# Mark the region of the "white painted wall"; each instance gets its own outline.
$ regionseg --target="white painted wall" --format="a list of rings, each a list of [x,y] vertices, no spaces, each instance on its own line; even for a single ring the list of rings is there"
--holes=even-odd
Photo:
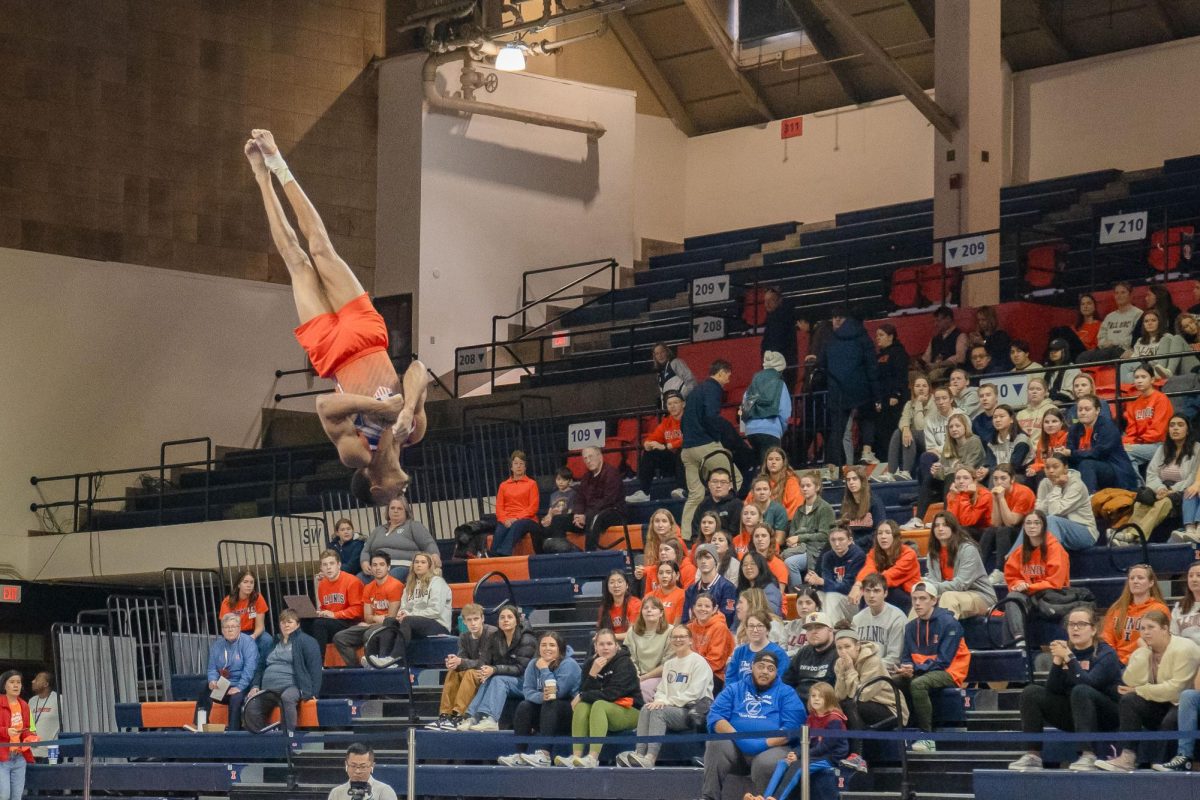
[[[522,271],[611,256],[626,266],[632,263],[634,236],[634,136],[635,100],[634,93],[529,74],[499,73],[499,87],[494,94],[480,92],[477,99],[556,115],[594,120],[606,125],[607,133],[596,142],[575,133],[482,116],[460,117],[426,110],[420,120],[421,176],[419,196],[410,191],[407,207],[385,206],[380,209],[380,231],[390,228],[397,217],[419,213],[419,301],[421,310],[415,348],[436,373],[452,369],[454,347],[491,340],[491,315],[513,312],[519,304]],[[400,59],[385,63],[380,76],[380,147],[411,146],[416,115],[388,112],[396,107],[395,97],[412,97],[402,82],[414,79],[416,59]],[[388,270],[396,246],[415,246],[381,239],[378,270],[381,275]],[[459,64],[445,65],[439,74],[450,92],[458,90]],[[380,174],[381,184],[393,176]]]
[[[863,108],[849,108],[805,116],[803,136],[781,141],[778,122],[691,138],[687,144],[684,229],[687,236],[791,220],[810,222],[831,219],[838,212],[930,197],[933,190],[933,128],[906,100],[886,100]]]
[[[1200,93],[1200,36],[1140,49],[1019,73],[1014,76],[1014,179],[1023,182],[1113,167],[1131,171],[1158,166],[1166,159],[1200,153],[1200,108],[1194,100]]]
[[[28,477],[157,464],[161,441],[208,435],[219,445],[254,447],[259,442],[261,409],[274,405],[275,369],[304,367],[304,355],[290,333],[297,321],[289,287],[249,281],[6,249],[0,251],[4,390],[0,395],[0,533],[1,561],[12,561],[24,574],[36,574],[41,563],[28,565],[25,531],[40,527],[27,507],[43,493],[53,500],[69,498],[70,485],[31,487]],[[105,481],[104,490],[119,495],[122,483],[116,476]],[[306,381],[294,376],[280,386],[302,391]],[[311,409],[312,400],[291,400],[290,408]],[[198,457],[200,449],[178,451],[179,459]]]
[[[635,232],[638,248],[643,238],[677,242],[683,242],[685,227],[685,208],[684,199],[688,152],[688,139],[668,118],[639,114],[636,123],[634,183]]]

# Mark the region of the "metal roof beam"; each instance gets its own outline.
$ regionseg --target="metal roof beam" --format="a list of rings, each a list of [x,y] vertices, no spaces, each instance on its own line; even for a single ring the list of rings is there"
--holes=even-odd
[[[830,70],[849,100],[856,105],[866,101],[866,95],[862,88],[854,78],[848,65],[841,59],[846,55],[827,25],[827,21],[818,14],[809,0],[790,0],[791,5],[804,29],[804,33],[810,40],[820,56],[827,62],[826,66]]]
[[[657,62],[633,28],[624,12],[617,12],[609,15],[608,20],[610,27],[640,73],[674,122],[686,136],[695,136],[698,132],[696,124],[659,68]]]
[[[692,14],[726,66],[740,94],[753,109],[766,121],[775,120],[777,116],[766,103],[757,90],[742,71],[732,52],[732,44],[724,27],[707,0],[685,0],[685,4]]]

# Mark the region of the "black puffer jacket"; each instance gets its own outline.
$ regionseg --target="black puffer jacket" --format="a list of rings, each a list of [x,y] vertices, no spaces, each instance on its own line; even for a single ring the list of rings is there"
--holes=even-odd
[[[610,661],[606,663],[597,676],[591,676],[591,670],[597,656],[590,657],[583,667],[583,674],[579,697],[582,702],[593,703],[599,700],[615,702],[623,698],[632,698],[634,708],[640,708],[643,704],[641,688],[636,668],[627,650],[620,648]]]
[[[523,678],[526,667],[533,657],[537,648],[537,639],[531,629],[524,623],[520,623],[513,636],[511,643],[507,641],[505,635],[499,631],[491,637],[488,643],[490,652],[485,661],[494,668],[494,674],[519,678]]]

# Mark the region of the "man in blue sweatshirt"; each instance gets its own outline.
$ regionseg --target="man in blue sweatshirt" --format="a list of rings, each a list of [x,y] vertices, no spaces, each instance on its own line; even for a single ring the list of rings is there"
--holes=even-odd
[[[691,535],[693,515],[705,498],[705,488],[699,468],[707,456],[722,449],[722,442],[732,430],[731,424],[720,415],[724,391],[732,376],[732,365],[724,359],[717,359],[711,364],[708,378],[697,386],[689,396],[680,423],[682,440],[681,459],[684,467],[688,494],[682,513],[681,530],[684,535]]]
[[[961,625],[950,612],[937,606],[938,589],[932,582],[920,581],[911,589],[912,608],[915,618],[906,625],[900,665],[894,676],[900,688],[909,698],[913,722],[921,731],[932,732],[932,704],[929,693],[936,689],[961,687],[966,679],[971,657]],[[936,746],[932,740],[925,739],[914,742],[912,749],[916,752],[935,752]]]
[[[792,730],[801,727],[807,719],[805,707],[793,689],[780,681],[777,656],[764,649],[755,656],[748,676],[729,682],[715,700],[708,715],[708,731],[715,733]],[[787,756],[790,738],[779,736],[773,737],[708,741],[705,748],[702,799],[707,800],[721,800],[724,781],[729,774],[750,774],[754,786],[761,792],[767,785],[777,763]]]

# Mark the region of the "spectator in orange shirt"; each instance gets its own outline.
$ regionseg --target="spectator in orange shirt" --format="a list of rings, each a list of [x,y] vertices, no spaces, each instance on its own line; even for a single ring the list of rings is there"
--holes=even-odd
[[[1148,611],[1157,610],[1168,616],[1170,612],[1165,604],[1154,570],[1146,565],[1135,565],[1129,569],[1125,586],[1121,595],[1105,615],[1101,630],[1101,638],[1116,650],[1121,664],[1127,664],[1140,639],[1140,621]]]
[[[361,621],[363,613],[362,604],[363,585],[358,578],[342,570],[340,556],[334,550],[325,550],[319,555],[320,579],[317,586],[317,604],[318,614],[316,618],[304,620],[306,632],[316,640],[323,658],[326,647],[337,633]]]
[[[256,577],[253,571],[245,570],[240,574],[233,590],[223,599],[219,610],[218,619],[223,619],[227,614],[234,613],[240,618],[241,632],[248,634],[254,639],[259,652],[260,662],[264,660],[274,641],[271,635],[265,632],[265,621],[269,610],[266,602],[258,590]]]
[[[679,586],[679,568],[675,561],[661,561],[657,567],[658,585],[655,590],[647,594],[644,598],[654,597],[661,601],[663,606],[665,619],[671,625],[677,624],[682,616],[685,599],[685,590]]]
[[[647,574],[651,579],[645,588],[644,595],[656,591],[659,586],[657,566],[665,561],[672,561],[677,566],[679,587],[685,589],[695,581],[696,575],[696,565],[680,541],[676,539],[666,539],[661,542],[659,546],[658,558],[653,568]]]
[[[1069,554],[1048,529],[1046,514],[1036,509],[1027,514],[1022,525],[1023,535],[1020,548],[1014,550],[1005,563],[1004,578],[1009,591],[1007,596],[1020,604],[1023,613],[1005,613],[1006,624],[1013,640],[1021,646],[1024,641],[1026,620],[1037,614],[1037,606],[1032,601],[1037,595],[1048,590],[1063,589],[1069,585]]]
[[[954,471],[951,487],[947,495],[945,510],[953,515],[957,521],[975,540],[979,540],[982,530],[992,525],[993,499],[990,490],[976,483],[975,471],[967,467],[960,467]]]
[[[786,452],[781,447],[775,446],[767,449],[760,474],[768,478],[771,489],[771,498],[783,505],[789,520],[803,501],[797,475],[789,465]],[[753,498],[753,491],[746,498],[748,504]]]
[[[497,524],[492,537],[491,553],[500,556],[512,555],[513,546],[526,534],[532,534],[536,537],[542,537],[542,530],[537,518],[540,500],[537,483],[527,475],[527,458],[522,450],[514,450],[510,457],[510,477],[500,484],[496,498],[496,512]]]
[[[894,520],[885,520],[877,526],[874,545],[866,555],[866,561],[859,573],[849,595],[850,602],[857,605],[862,596],[862,581],[868,574],[881,573],[888,583],[887,602],[905,611],[911,607],[910,589],[921,579],[919,562],[915,550],[902,543],[899,527]]]
[[[741,525],[739,533],[733,538],[731,543],[737,558],[741,559],[748,552],[752,550],[751,538],[753,530],[759,525],[765,523],[758,508],[752,503],[748,503],[742,507],[740,518]]]
[[[1136,367],[1133,374],[1133,382],[1138,395],[1124,406],[1125,428],[1121,441],[1136,471],[1151,460],[1166,438],[1169,421],[1174,412],[1170,398],[1154,387],[1154,369],[1144,362]]]
[[[1014,477],[1015,471],[1011,465],[1003,464],[997,466],[992,475],[992,503],[991,526],[984,529],[980,536],[980,549],[990,574],[989,579],[993,585],[998,585],[1005,580],[1001,569],[1010,551],[1025,517],[1036,505],[1036,496],[1031,489],[1015,481]]]
[[[1035,492],[1044,476],[1045,472],[1045,458],[1052,453],[1064,454],[1068,435],[1066,415],[1056,407],[1047,409],[1041,420],[1041,433],[1036,443],[1031,446],[1032,459],[1024,471],[1025,478],[1022,482]]]
[[[625,573],[621,570],[613,570],[605,581],[597,628],[612,630],[618,642],[622,642],[634,620],[638,618],[642,600],[632,595]]]
[[[681,458],[682,437],[680,422],[686,403],[678,391],[671,390],[664,394],[667,413],[655,429],[643,438],[643,449],[638,462],[639,491],[626,497],[626,503],[634,504],[651,502],[650,491],[655,475],[671,476],[675,481],[670,495],[675,499],[684,499],[686,480]]]
[[[693,649],[704,658],[712,669],[714,677],[714,692],[718,692],[723,688],[725,669],[729,659],[735,647],[734,637],[723,614],[717,612],[712,596],[706,592],[700,592],[696,597],[691,610],[691,620],[687,625],[693,636]]]
[[[779,556],[775,546],[774,530],[764,523],[759,523],[753,530],[751,536],[751,546],[753,550],[763,557],[769,570],[782,587],[787,587],[789,580],[789,575],[786,564]]]
[[[382,630],[387,619],[396,616],[405,584],[390,575],[391,558],[384,550],[370,555],[370,563],[373,580],[362,589],[362,621],[335,634],[332,640],[347,667],[352,667],[360,663],[356,651],[372,636]],[[362,660],[365,667],[365,656]]]
[[[639,581],[645,581],[648,575],[651,584],[655,579],[655,568],[658,562],[660,544],[664,541],[681,538],[680,530],[671,511],[665,508],[659,508],[653,512],[647,525],[643,526],[643,555],[641,563],[635,563],[633,575]]]

